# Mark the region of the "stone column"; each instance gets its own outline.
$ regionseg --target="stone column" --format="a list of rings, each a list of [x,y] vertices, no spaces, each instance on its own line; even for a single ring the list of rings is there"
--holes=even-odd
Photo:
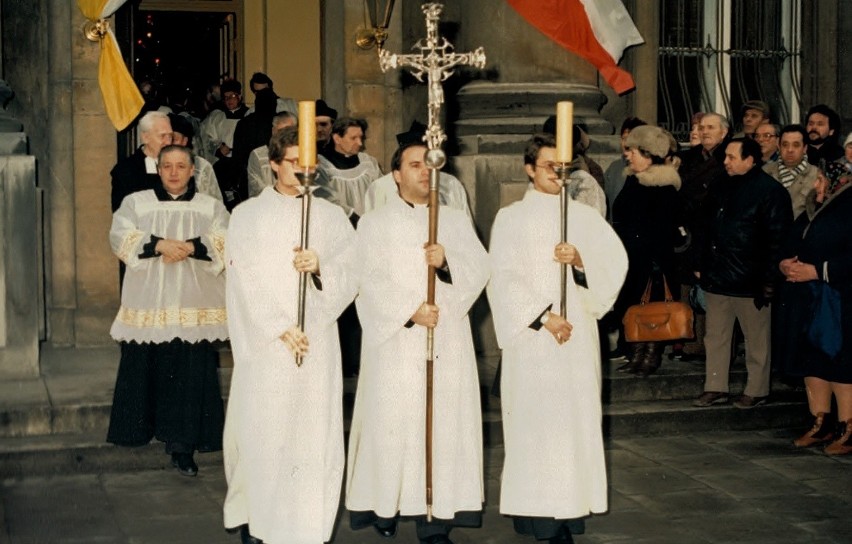
[[[475,80],[461,88],[456,95],[457,110],[450,133],[454,135],[459,154],[452,159],[452,167],[468,191],[478,231],[487,245],[494,217],[500,208],[522,197],[528,186],[528,180],[523,169],[522,155],[525,144],[533,133],[540,131],[545,120],[554,113],[557,101],[570,100],[575,103],[575,123],[584,125],[594,142],[606,153],[618,150],[617,138],[612,137],[613,126],[599,115],[606,100],[598,85],[599,77],[596,69],[583,59],[559,46],[527,22],[507,2],[467,1],[455,7],[459,28],[456,47],[460,52],[483,46],[488,60],[484,73],[467,75]],[[499,354],[489,308],[483,297],[472,310],[472,321],[481,362],[480,375],[484,386],[489,386],[493,381]]]
[[[46,210],[45,214],[46,242],[47,305],[49,340],[54,345],[66,346],[75,344],[75,323],[74,319],[77,303],[75,253],[76,249],[74,187],[74,142],[72,71],[72,30],[77,30],[68,22],[72,17],[72,11],[79,11],[73,3],[54,1],[49,6],[48,26],[51,37],[48,54],[51,60],[47,66],[47,76],[49,81],[46,135],[50,151],[41,163],[42,185],[46,191]],[[109,157],[99,157],[85,162],[99,162]]]
[[[105,112],[98,80],[99,44],[88,41],[80,30],[85,20],[79,10],[72,7],[71,22],[66,24],[70,30],[71,58],[71,98],[73,105],[71,113],[73,176],[73,194],[69,196],[74,207],[74,265],[76,273],[76,310],[74,314],[75,341],[77,346],[103,345],[111,343],[109,328],[119,305],[118,276],[118,261],[110,249],[108,235],[112,219],[110,201],[111,179],[109,173],[117,161],[116,132]],[[61,198],[55,193],[52,198]]]
[[[35,157],[28,155],[26,135],[22,132],[22,124],[4,111],[11,94],[11,89],[0,79],[0,379],[35,377],[39,375],[39,352],[38,347],[41,309],[39,287],[42,272],[39,265],[40,233]]]
[[[338,110],[340,117],[345,115],[367,119],[369,125],[366,152],[376,157],[385,170],[389,169],[390,158],[396,147],[395,135],[400,131],[401,88],[398,70],[384,74],[380,71],[376,49],[362,50],[355,43],[356,31],[364,26],[366,5],[362,2],[333,0],[324,3],[323,68],[323,95],[330,106]],[[390,25],[390,38],[384,47],[398,52],[401,42],[400,31],[402,6],[397,1]]]

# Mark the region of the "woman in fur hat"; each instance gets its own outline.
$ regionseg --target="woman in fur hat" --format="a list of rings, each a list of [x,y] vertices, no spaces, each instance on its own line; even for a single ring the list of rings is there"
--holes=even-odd
[[[653,281],[652,299],[660,299],[663,293],[662,278],[664,273],[672,293],[679,293],[674,272],[674,237],[677,225],[675,221],[677,196],[681,181],[676,169],[667,159],[677,150],[672,148],[673,139],[669,133],[658,127],[645,125],[634,128],[625,141],[628,177],[622,190],[612,205],[612,224],[628,252],[629,266],[626,279],[614,309],[617,315],[623,315],[629,306],[639,303],[650,277]],[[664,344],[656,342],[638,342],[629,344],[630,360],[616,370],[644,377],[654,373],[660,366]]]

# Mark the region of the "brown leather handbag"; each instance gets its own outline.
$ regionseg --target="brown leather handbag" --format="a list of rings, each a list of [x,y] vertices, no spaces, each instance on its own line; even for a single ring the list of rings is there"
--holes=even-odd
[[[622,321],[624,326],[625,340],[629,342],[648,342],[667,341],[694,337],[693,324],[693,311],[687,303],[673,301],[665,276],[663,276],[664,294],[666,300],[655,302],[650,302],[652,282],[650,278],[644,293],[639,304],[628,308]]]

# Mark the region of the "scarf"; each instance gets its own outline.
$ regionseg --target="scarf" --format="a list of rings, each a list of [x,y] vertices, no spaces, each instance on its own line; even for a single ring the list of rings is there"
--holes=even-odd
[[[838,191],[843,186],[848,183],[852,176],[844,166],[838,162],[831,162],[826,165],[826,172],[823,172],[829,183],[829,184],[826,190],[826,199]]]
[[[799,164],[792,168],[787,167],[781,162],[778,163],[780,181],[785,188],[789,188],[798,176],[802,176],[810,165],[806,155]]]

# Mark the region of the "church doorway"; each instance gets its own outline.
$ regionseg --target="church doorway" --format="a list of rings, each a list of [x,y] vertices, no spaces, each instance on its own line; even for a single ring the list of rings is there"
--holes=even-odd
[[[133,77],[147,101],[142,112],[166,106],[173,110],[187,110],[199,119],[205,117],[209,103],[211,85],[239,76],[243,61],[241,48],[243,0],[135,0],[127,3],[116,16],[116,28],[123,52]],[[138,141],[132,125],[119,139],[119,156],[127,156],[133,152]]]

